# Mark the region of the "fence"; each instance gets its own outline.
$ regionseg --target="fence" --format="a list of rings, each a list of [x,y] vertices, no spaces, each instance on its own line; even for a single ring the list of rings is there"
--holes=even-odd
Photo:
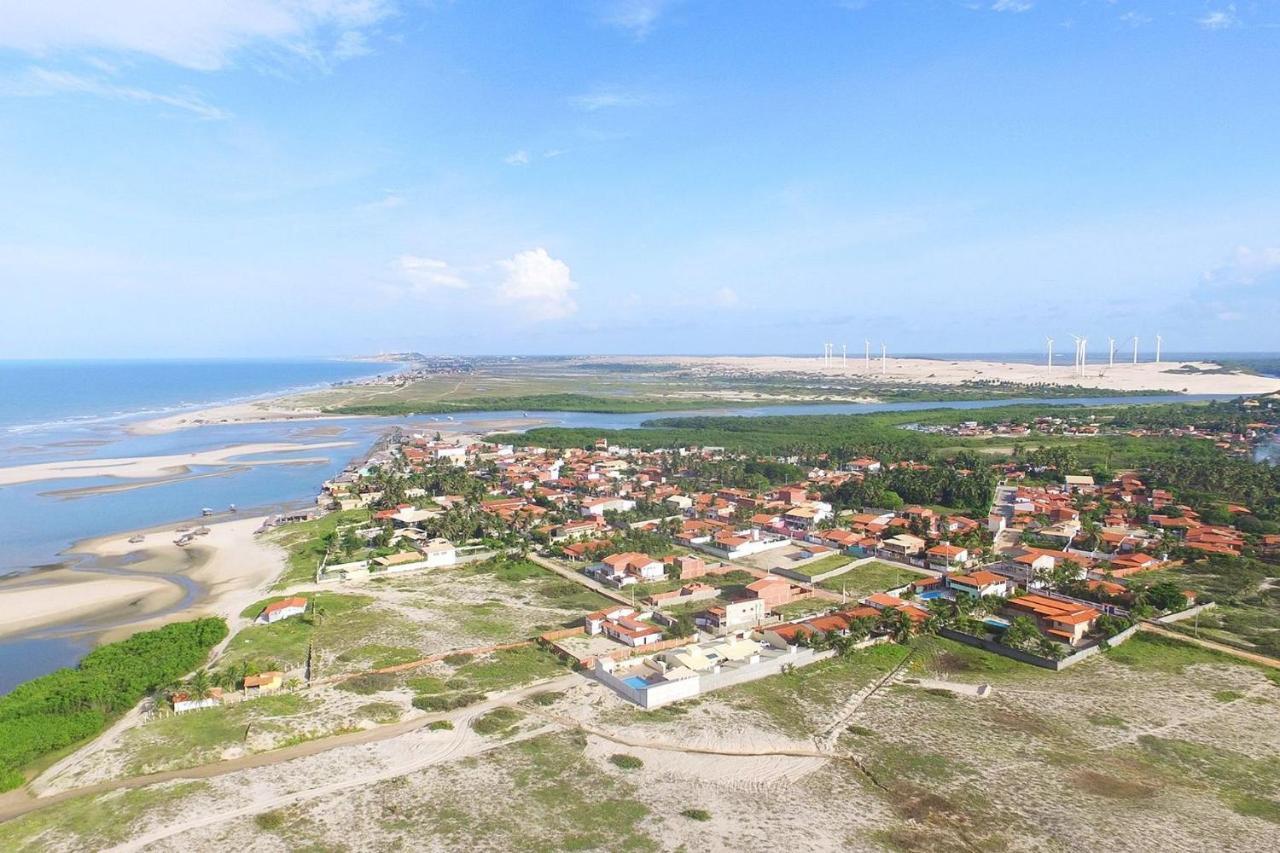
[[[1039,667],[1059,671],[1095,655],[1105,648],[1102,641],[1083,648],[1061,659],[1048,658],[1005,645],[995,641],[965,633],[943,626],[939,631],[939,635],[952,640]],[[1105,647],[1114,647],[1126,641],[1138,631],[1138,626],[1134,625],[1105,641]]]

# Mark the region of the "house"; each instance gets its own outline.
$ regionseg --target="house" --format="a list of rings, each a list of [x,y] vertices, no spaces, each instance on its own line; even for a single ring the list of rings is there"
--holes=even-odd
[[[752,597],[744,597],[712,607],[695,615],[695,626],[713,633],[722,633],[759,624],[765,619],[766,609],[763,599]]]
[[[1013,583],[1007,578],[989,571],[979,570],[966,575],[951,575],[946,578],[947,587],[957,593],[963,593],[976,598],[991,596],[1006,597],[1013,593],[1015,588]]]
[[[1029,615],[1035,619],[1041,631],[1052,639],[1074,646],[1080,644],[1092,629],[1101,612],[1095,608],[1073,601],[1062,600],[1035,593],[1028,593],[1008,601],[1005,610],[1012,615]]]
[[[918,555],[925,550],[926,541],[919,537],[908,534],[899,534],[881,542],[881,549],[890,555],[905,558]]]
[[[626,512],[634,509],[636,504],[633,500],[617,497],[602,497],[583,501],[580,507],[580,514],[585,517],[590,516],[602,517],[604,513],[612,511],[621,512]]]
[[[1076,475],[1064,475],[1064,482],[1066,489],[1069,493],[1093,493],[1096,489],[1094,479],[1090,476]]]
[[[249,694],[261,694],[274,692],[280,689],[283,683],[283,672],[273,671],[265,672],[255,676],[246,676],[243,683],[244,693]]]
[[[769,611],[787,604],[808,594],[808,590],[804,588],[793,584],[781,577],[771,575],[755,581],[746,585],[746,593],[764,602],[765,610]]]
[[[707,573],[707,564],[701,558],[690,555],[680,556],[676,561],[676,569],[677,577],[681,580],[690,580],[705,576]]]
[[[602,625],[602,631],[604,635],[613,640],[628,646],[638,648],[654,644],[662,640],[663,635],[661,630],[656,626],[643,621],[635,615],[627,614],[617,618],[604,621]]]
[[[267,605],[260,613],[255,620],[256,624],[270,624],[288,618],[305,613],[308,601],[305,597],[298,596],[282,599]]]
[[[605,557],[602,561],[589,569],[587,573],[604,582],[620,587],[632,584],[663,579],[665,575],[663,563],[645,554],[636,552],[624,552]]]
[[[449,540],[441,538],[433,538],[419,546],[424,557],[427,567],[451,566],[457,562],[457,549]]]
[[[926,552],[927,561],[931,568],[947,571],[964,565],[969,559],[969,551],[965,548],[948,544],[940,544],[929,548]]]
[[[605,622],[618,619],[636,613],[634,608],[625,605],[617,604],[590,613],[585,617],[584,622],[587,634],[594,636],[603,632],[603,626]]]
[[[184,692],[177,692],[170,695],[174,712],[179,714],[195,710],[223,705],[224,698],[223,689],[216,687],[209,689],[205,697],[199,698]]]

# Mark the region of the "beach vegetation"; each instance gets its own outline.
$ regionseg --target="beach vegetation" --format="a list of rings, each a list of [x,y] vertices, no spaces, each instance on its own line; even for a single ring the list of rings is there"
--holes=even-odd
[[[221,618],[206,618],[173,624],[151,631],[140,632],[125,640],[101,646],[86,656],[76,668],[63,668],[20,685],[0,700],[0,782],[8,789],[23,783],[18,770],[44,755],[66,747],[100,732],[115,718],[137,704],[146,695],[172,684],[204,662],[210,650],[227,636],[228,627]]]

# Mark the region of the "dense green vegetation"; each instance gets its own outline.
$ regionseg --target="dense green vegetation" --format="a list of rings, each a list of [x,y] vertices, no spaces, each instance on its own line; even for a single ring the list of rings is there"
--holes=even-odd
[[[210,618],[172,624],[156,630],[138,633],[128,639],[100,647],[85,657],[77,668],[64,668],[21,685],[0,700],[0,789],[14,788],[22,783],[20,768],[40,757],[100,732],[112,718],[134,706],[143,696],[177,680],[204,661],[210,649],[227,636],[228,628],[222,619]]]
[[[324,409],[326,413],[344,415],[364,415],[395,416],[473,411],[566,411],[600,413],[636,413],[685,410],[700,407],[697,401],[683,399],[620,397],[614,398],[565,393],[511,396],[489,396],[447,401],[412,400],[335,406]]]

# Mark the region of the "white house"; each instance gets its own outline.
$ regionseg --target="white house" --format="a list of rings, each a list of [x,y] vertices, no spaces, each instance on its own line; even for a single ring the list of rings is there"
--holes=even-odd
[[[583,501],[580,508],[580,513],[584,516],[603,516],[605,512],[610,511],[626,512],[635,508],[635,502],[629,499],[614,497],[602,497]]]
[[[305,613],[307,605],[307,599],[301,596],[286,598],[272,603],[264,607],[255,621],[258,624],[270,624],[287,618]]]

